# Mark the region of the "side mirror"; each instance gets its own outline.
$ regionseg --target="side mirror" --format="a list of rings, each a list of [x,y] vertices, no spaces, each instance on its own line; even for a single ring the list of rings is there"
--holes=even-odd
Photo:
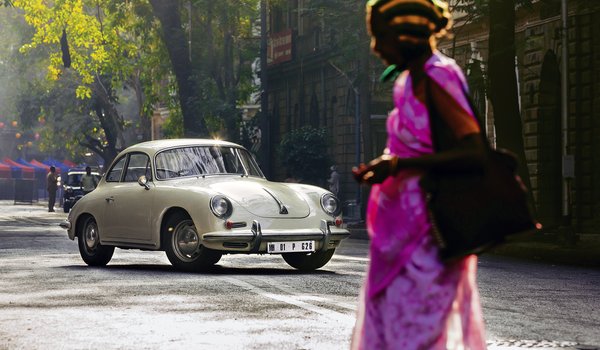
[[[148,180],[145,175],[143,175],[138,178],[138,184],[143,187],[147,190],[151,189],[150,188],[148,184],[149,181]]]

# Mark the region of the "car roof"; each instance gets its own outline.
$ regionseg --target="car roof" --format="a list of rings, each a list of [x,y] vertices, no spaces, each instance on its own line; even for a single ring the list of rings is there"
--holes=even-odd
[[[244,148],[241,146],[231,142],[215,139],[204,139],[187,138],[183,139],[168,139],[148,141],[133,145],[125,149],[121,154],[126,152],[139,151],[152,155],[159,151],[164,149],[188,146],[223,146]]]

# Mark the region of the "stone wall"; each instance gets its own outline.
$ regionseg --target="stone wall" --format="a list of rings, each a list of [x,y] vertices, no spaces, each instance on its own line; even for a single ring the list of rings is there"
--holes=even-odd
[[[561,63],[561,17],[555,5],[551,10],[538,1],[532,8],[522,8],[518,11],[516,32],[517,66],[525,148],[531,179],[532,190],[535,198],[539,217],[548,230],[554,230],[565,223],[562,213],[562,179],[560,75]],[[600,233],[600,150],[600,111],[598,107],[600,101],[600,23],[597,19],[600,14],[600,2],[569,1],[568,37],[568,153],[574,156],[574,178],[569,181],[569,202],[570,224],[576,232]],[[446,54],[452,55],[463,68],[478,55],[487,60],[487,29],[484,23],[472,23],[465,26],[453,40],[442,42],[440,48]],[[493,116],[488,109],[488,119],[493,125]]]

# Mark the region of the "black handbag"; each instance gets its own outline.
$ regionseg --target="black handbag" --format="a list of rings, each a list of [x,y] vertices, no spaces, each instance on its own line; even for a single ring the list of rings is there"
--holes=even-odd
[[[516,174],[517,158],[507,150],[493,149],[484,135],[476,109],[467,92],[463,90],[477,119],[486,148],[489,153],[480,171],[448,172],[428,172],[422,178],[420,184],[426,194],[429,216],[432,226],[432,234],[439,248],[439,254],[442,261],[447,262],[472,254],[478,254],[504,241],[506,236],[534,229],[540,226],[532,217],[527,198],[526,189]],[[426,77],[426,103],[429,115],[433,145],[436,152],[447,150],[455,146],[457,141],[432,102],[429,85],[431,78]]]

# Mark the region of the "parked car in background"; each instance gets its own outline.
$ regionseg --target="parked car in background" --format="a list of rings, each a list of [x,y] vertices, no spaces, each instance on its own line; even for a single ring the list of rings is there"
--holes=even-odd
[[[63,183],[63,209],[65,213],[68,213],[70,209],[74,206],[74,204],[84,196],[83,189],[81,182],[81,177],[86,173],[85,168],[72,168],[68,170],[66,178],[60,178]],[[93,170],[92,174],[96,179],[96,183],[100,183],[101,176],[98,171]]]
[[[111,260],[115,247],[128,249],[163,250],[174,267],[186,271],[202,270],[216,264],[223,254],[280,254],[289,265],[300,270],[313,270],[324,266],[331,258],[341,241],[350,235],[342,226],[341,203],[332,193],[319,187],[295,183],[280,183],[268,181],[249,152],[240,145],[222,141],[198,139],[179,139],[144,142],[127,148],[118,155],[96,189],[79,200],[60,227],[67,229],[70,240],[77,238],[81,257],[88,265],[103,266]]]

